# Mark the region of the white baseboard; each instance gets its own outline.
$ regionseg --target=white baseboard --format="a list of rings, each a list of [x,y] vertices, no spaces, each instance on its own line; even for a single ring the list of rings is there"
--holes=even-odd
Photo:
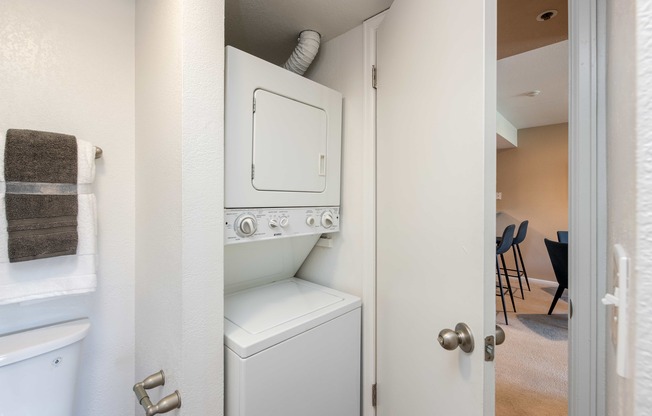
[[[528,277],[528,280],[532,282],[535,282],[542,285],[553,286],[557,286],[558,284],[558,282],[557,281],[553,281],[541,279],[530,277]]]

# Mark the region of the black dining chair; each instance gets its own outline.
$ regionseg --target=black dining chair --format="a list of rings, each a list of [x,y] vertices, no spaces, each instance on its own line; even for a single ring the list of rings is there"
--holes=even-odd
[[[504,258],[504,253],[507,252],[512,245],[514,233],[515,225],[511,224],[506,227],[499,242],[497,243],[496,252],[496,269],[498,277],[498,287],[504,313],[505,320],[505,324],[508,325],[508,320],[504,294],[505,294],[505,289],[503,286],[500,268],[499,265],[499,257],[500,257],[507,286],[507,291],[510,297],[514,312],[516,312],[516,309],[511,286]]]
[[[562,295],[564,290],[568,288],[568,244],[545,239],[544,240],[545,244],[552,264],[556,279],[559,285],[556,292],[548,313],[548,315],[552,314],[557,302]]]
[[[558,242],[563,243],[568,243],[568,231],[557,231],[557,234]]]

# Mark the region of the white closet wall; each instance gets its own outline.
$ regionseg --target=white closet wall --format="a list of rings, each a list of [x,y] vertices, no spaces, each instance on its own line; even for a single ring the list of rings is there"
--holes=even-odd
[[[330,235],[333,239],[333,248],[315,247],[303,264],[297,276],[313,282],[358,296],[362,296],[363,216],[363,194],[362,190],[363,178],[363,102],[364,98],[363,69],[363,27],[361,25],[321,45],[320,52],[306,74],[308,78],[343,93],[341,200],[341,231]]]
[[[223,233],[223,54],[224,48],[223,1],[207,0],[138,0],[136,4],[136,359],[136,376],[139,380],[163,368],[166,375],[166,385],[150,393],[154,402],[178,389],[183,400],[179,415],[222,415],[223,401]]]

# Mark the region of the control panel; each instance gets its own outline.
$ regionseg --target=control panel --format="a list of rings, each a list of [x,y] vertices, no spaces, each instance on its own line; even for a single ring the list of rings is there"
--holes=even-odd
[[[313,234],[321,234],[339,231],[339,224],[340,220],[339,207],[312,207],[308,208],[266,208],[244,209],[225,209],[225,244],[231,244]]]

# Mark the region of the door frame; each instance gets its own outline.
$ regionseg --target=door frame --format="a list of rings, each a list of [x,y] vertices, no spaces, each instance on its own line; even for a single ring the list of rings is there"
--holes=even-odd
[[[606,4],[604,0],[576,0],[569,3],[570,20],[569,25],[570,96],[569,109],[569,231],[571,237],[569,243],[569,288],[572,316],[569,322],[569,416],[605,415],[606,397],[606,311],[598,300],[606,293],[607,231],[607,192],[605,115],[606,107],[605,91],[606,45]]]
[[[362,195],[364,218],[363,228],[362,287],[362,301],[363,305],[362,324],[363,328],[362,335],[363,354],[362,371],[362,416],[375,416],[376,412],[372,399],[375,394],[373,387],[376,382],[376,90],[373,86],[372,67],[376,66],[376,32],[383,20],[387,11],[385,10],[363,22],[363,43],[364,47],[363,68],[364,93],[363,124],[363,162]]]
[[[569,269],[570,275],[578,277],[569,281],[569,293],[590,294],[586,296],[571,297],[573,316],[569,323],[569,416],[605,415],[605,380],[606,312],[597,301],[606,291],[606,191],[605,78],[605,0],[577,0],[569,3],[570,20],[569,25],[570,96],[569,113],[569,231],[571,235]],[[376,91],[372,84],[372,67],[376,62],[376,32],[387,12],[383,12],[366,20],[363,24],[364,41],[363,78],[364,82],[363,183],[363,240],[363,325],[362,416],[372,416],[376,414],[372,401],[372,387],[376,382],[376,119]]]

